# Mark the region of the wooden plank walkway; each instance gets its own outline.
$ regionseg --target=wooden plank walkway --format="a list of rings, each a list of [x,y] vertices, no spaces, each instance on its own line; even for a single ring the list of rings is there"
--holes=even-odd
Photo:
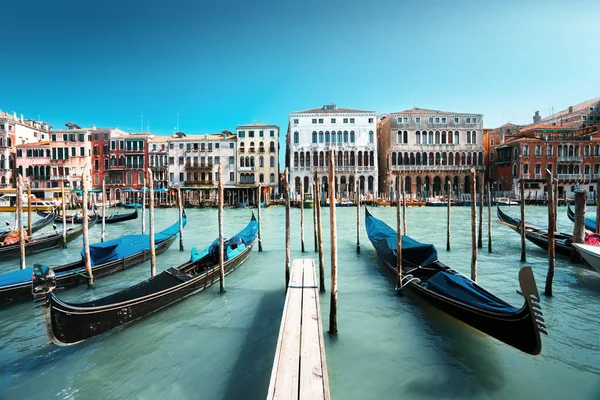
[[[330,395],[320,310],[319,298],[314,261],[310,259],[298,259],[293,262],[285,303],[267,399],[271,400],[278,399],[321,399],[330,400]]]

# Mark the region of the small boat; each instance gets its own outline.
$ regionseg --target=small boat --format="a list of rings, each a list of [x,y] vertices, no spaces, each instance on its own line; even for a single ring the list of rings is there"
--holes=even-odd
[[[379,198],[375,202],[375,206],[380,207],[388,207],[390,206],[390,202],[387,200]],[[408,206],[408,201],[407,204]]]
[[[444,198],[443,197],[440,197],[436,198],[428,199],[425,205],[429,207],[443,207],[447,206],[447,205]]]
[[[600,272],[600,246],[585,244],[572,243],[573,245],[578,252],[584,260],[598,272]]]
[[[26,255],[28,255],[45,251],[63,246],[63,241],[62,232],[56,231],[54,233],[36,238],[34,237],[25,243],[25,249]],[[18,241],[16,243],[0,246],[0,260],[5,260],[20,257],[20,245]],[[71,227],[67,229],[66,238],[66,242],[69,243],[83,234],[83,224],[75,228]],[[94,213],[94,216],[89,223],[89,227],[93,226],[98,221],[98,215]]]
[[[124,214],[115,214],[105,217],[105,223],[109,224],[121,222],[129,220],[138,219],[138,212],[136,208],[132,213]],[[79,224],[83,223],[83,219],[81,216],[77,216],[73,215],[74,216],[67,216],[65,221],[69,224]],[[63,216],[59,215],[55,217],[55,222],[62,224],[62,217]],[[42,212],[38,211],[38,215],[46,215]],[[100,217],[100,223],[102,220]]]
[[[530,225],[525,224],[525,235],[526,239],[543,249],[548,251],[548,230]],[[571,257],[573,250],[573,239],[571,234],[556,232],[555,231],[554,236],[555,249],[556,253],[564,256]],[[520,219],[511,217],[506,214],[499,208],[496,209],[501,223],[509,227],[520,234],[521,230],[521,223]]]
[[[438,260],[436,248],[430,244],[423,244],[407,236],[402,236],[402,246],[403,278],[399,289],[408,291],[435,307],[472,327],[528,354],[536,355],[540,353],[542,345],[540,335],[546,331],[540,305],[540,298],[531,268],[526,266],[519,271],[519,279],[524,302],[523,307],[517,308],[493,295],[465,276],[453,270]],[[366,228],[369,238],[382,262],[396,275],[397,260],[397,233],[382,221],[373,216],[366,210]]]
[[[419,206],[417,207],[424,206],[425,204],[425,202],[421,200],[416,199],[411,197],[407,197],[406,202],[407,207],[414,207]]]
[[[595,232],[596,228],[596,218],[586,217],[585,220],[585,229],[592,232]],[[569,203],[567,210],[568,218],[573,222],[575,222],[575,213],[571,208],[570,204]]]
[[[237,207],[239,208],[243,208],[248,207],[248,202],[237,202]]]
[[[90,245],[90,251],[92,271],[95,280],[119,272],[150,259],[149,240],[149,235],[128,235],[112,240]],[[0,274],[0,306],[13,302],[33,298],[31,287],[32,283],[32,267]],[[56,276],[56,289],[68,289],[87,282],[84,250],[82,250],[81,259],[77,261],[52,268]],[[175,240],[179,233],[179,221],[164,230],[155,234],[155,251],[157,256],[168,249]],[[182,223],[185,228],[187,220],[184,211]]]
[[[16,202],[17,198],[16,193],[6,193],[0,197],[0,212],[16,212]],[[31,201],[32,209],[48,210],[47,211],[53,210],[56,206],[53,201],[47,201],[38,199],[32,196]],[[25,210],[29,207],[26,195],[23,199],[22,209]]]
[[[519,205],[520,203],[519,201],[511,199],[512,198],[506,197],[498,197],[495,202],[497,206],[504,206]]]
[[[142,208],[142,204],[140,203],[121,203],[122,206],[128,208]]]
[[[37,221],[32,224],[32,233],[36,232],[47,226],[53,222],[55,217],[54,210],[43,216],[43,218]],[[4,240],[10,233],[15,231],[10,228],[0,234],[0,242],[4,241]],[[27,229],[27,226],[24,227]],[[7,225],[9,224],[7,221]]]
[[[345,198],[340,201],[341,202],[336,203],[336,207],[353,207],[356,205],[352,201],[346,198]]]
[[[56,285],[56,277],[54,272],[46,266],[34,265],[32,290],[35,298],[44,297],[43,311],[45,316],[47,332],[51,340],[58,345],[71,345],[101,334],[150,314],[209,287],[213,283],[219,281],[220,270],[219,265],[219,239],[200,253],[194,247],[189,261],[177,267],[172,267],[138,284],[103,298],[84,303],[68,303],[59,299],[53,291]],[[250,255],[258,233],[258,224],[253,214],[251,220],[245,228],[234,236],[224,241],[225,275],[237,269]]]

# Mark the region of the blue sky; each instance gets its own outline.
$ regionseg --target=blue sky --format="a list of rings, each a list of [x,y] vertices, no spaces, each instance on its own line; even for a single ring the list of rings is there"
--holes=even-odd
[[[600,95],[597,72],[600,59],[597,30],[598,1],[429,1],[261,1],[173,1],[107,0],[102,2],[21,0],[3,4],[0,109],[47,121],[59,129],[67,120],[86,126],[118,127],[128,131],[140,131],[140,114],[155,134],[171,134],[179,112],[180,130],[190,134],[234,130],[237,124],[257,122],[276,123],[285,134],[288,113],[333,102],[339,106],[390,112],[416,107],[483,113],[485,127],[494,127],[508,121],[519,123],[530,122],[535,109],[543,115]]]

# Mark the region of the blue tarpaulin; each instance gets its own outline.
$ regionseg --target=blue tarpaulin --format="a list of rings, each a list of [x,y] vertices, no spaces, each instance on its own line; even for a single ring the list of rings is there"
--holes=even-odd
[[[154,192],[159,193],[166,193],[167,191],[167,190],[163,188],[158,188],[160,189],[155,189]]]
[[[127,235],[116,239],[101,243],[90,245],[91,266],[99,265],[107,262],[121,259],[142,251],[149,250],[149,235]],[[155,243],[156,245],[178,234],[179,232],[179,221],[171,226],[164,230],[155,234]],[[187,220],[185,217],[182,222],[185,228]],[[81,251],[82,257],[85,258],[84,250]]]
[[[224,241],[225,250],[224,255],[224,261],[230,260],[239,254],[254,241],[258,231],[258,222],[253,218],[244,229],[232,237]],[[219,254],[219,239],[216,239],[213,243],[201,252],[199,252],[196,248],[192,248],[190,261],[194,262],[207,255],[210,255],[218,260]]]
[[[121,190],[121,192],[131,192],[134,190],[131,188],[128,188]]]
[[[479,308],[494,312],[501,312],[506,313],[517,312],[518,309],[503,301],[475,284],[465,276],[456,274],[452,274],[445,272],[439,272],[426,281],[424,285],[430,290],[463,303]]]

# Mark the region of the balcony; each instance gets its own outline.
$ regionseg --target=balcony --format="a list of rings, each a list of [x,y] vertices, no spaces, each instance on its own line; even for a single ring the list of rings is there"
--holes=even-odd
[[[48,178],[52,181],[64,181],[68,180],[69,176],[70,175],[53,175]]]
[[[253,185],[257,184],[257,181],[240,181],[239,184],[244,185]]]
[[[44,175],[35,175],[30,178],[33,180],[41,180],[46,181],[50,180],[50,176]]]
[[[244,153],[245,151],[246,150],[242,147],[241,147],[238,149],[239,153]]]
[[[581,180],[582,178],[582,174],[558,174],[557,177],[560,180]]]
[[[186,163],[185,168],[190,171],[212,171],[213,165],[213,164],[191,164]]]
[[[542,175],[541,173],[537,173],[534,175],[534,179],[539,179],[537,180],[543,179]]]
[[[392,171],[425,171],[429,172],[432,171],[469,171],[473,167],[476,171],[481,172],[485,170],[485,166],[475,165],[422,165],[424,166],[418,165],[402,165],[400,166],[392,166]]]
[[[530,177],[529,173],[525,174],[523,174],[522,178],[525,179],[529,179]]]
[[[239,171],[242,172],[248,172],[255,171],[255,167],[253,166],[249,166],[251,167],[239,167]]]
[[[376,171],[376,166],[335,166],[335,171],[340,172],[360,173],[363,172],[372,172]],[[291,169],[292,171],[297,172],[312,172],[316,171],[324,173],[328,171],[328,166],[299,166],[301,167],[296,166]]]
[[[584,180],[586,181],[590,181],[592,179],[592,175],[588,174],[585,174],[584,176]]]
[[[143,164],[135,163],[127,163],[125,166],[126,169],[144,169],[144,165]]]
[[[583,161],[583,157],[581,156],[559,156],[557,159],[558,162],[581,162]]]
[[[184,182],[184,186],[193,187],[201,187],[210,186],[214,185],[212,180],[187,180],[185,181]]]
[[[259,153],[264,153],[265,151],[265,149],[263,148],[259,148]]]
[[[123,185],[125,180],[121,179],[110,178],[106,180],[106,184],[111,185]]]

